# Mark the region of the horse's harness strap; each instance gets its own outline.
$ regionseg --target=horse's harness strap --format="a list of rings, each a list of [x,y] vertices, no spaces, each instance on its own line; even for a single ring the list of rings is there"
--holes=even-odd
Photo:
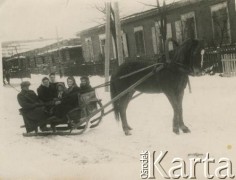
[[[155,73],[156,72],[160,72],[159,71],[165,68],[170,69],[174,68],[172,67],[176,68],[176,67],[172,66],[175,65],[177,65],[177,70],[180,72],[181,72],[187,75],[191,74],[191,71],[186,67],[182,64],[180,63],[175,63],[177,62],[171,63],[166,62],[162,64],[163,66],[163,68],[156,70],[160,65],[156,65],[154,68]]]
[[[186,67],[182,64],[181,63],[177,63],[175,62],[174,64],[177,65],[177,70],[181,72],[182,73],[183,73],[188,76],[187,82],[189,89],[189,93],[193,93],[192,92],[189,76],[187,75],[191,74],[191,71]],[[158,69],[158,65],[157,64],[154,68],[154,72],[156,72],[156,73],[160,71],[165,68],[171,69],[173,66],[173,63],[171,63],[165,62],[164,64],[163,62],[163,67]]]

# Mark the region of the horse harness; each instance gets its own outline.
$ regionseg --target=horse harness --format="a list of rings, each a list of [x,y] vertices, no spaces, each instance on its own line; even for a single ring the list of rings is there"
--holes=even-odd
[[[166,68],[171,71],[173,72],[177,72],[175,71],[183,73],[185,75],[187,75],[187,82],[189,89],[189,93],[192,93],[191,85],[189,77],[189,75],[193,74],[193,69],[191,65],[191,68],[189,68],[181,63],[173,62],[167,63],[169,62],[166,62],[162,63],[163,65],[164,66],[160,69],[156,70],[158,66],[157,64],[154,68],[155,73],[157,73],[162,70]],[[178,65],[176,66],[173,65]],[[174,68],[175,70],[172,69]],[[176,68],[177,66],[177,70]],[[192,66],[192,63],[191,64]]]

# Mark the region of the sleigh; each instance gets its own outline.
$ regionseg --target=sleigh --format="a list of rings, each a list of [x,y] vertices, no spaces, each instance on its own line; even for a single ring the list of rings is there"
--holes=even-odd
[[[61,119],[56,118],[58,117],[53,116],[45,120],[46,126],[50,126],[51,127],[46,129],[49,131],[39,132],[38,130],[38,126],[33,129],[31,128],[30,121],[29,122],[21,109],[20,108],[20,113],[23,117],[24,122],[24,126],[21,126],[26,128],[26,133],[23,133],[23,136],[27,137],[36,136],[57,135],[79,135],[83,133],[89,128],[93,128],[97,127],[100,123],[104,115],[104,111],[100,111],[100,114],[96,116],[89,116],[92,114],[100,108],[102,107],[102,105],[101,100],[97,98],[95,91],[94,89],[93,91],[86,93],[82,94],[78,94],[78,103],[79,101],[78,107],[75,108],[70,111],[66,114],[65,118]]]

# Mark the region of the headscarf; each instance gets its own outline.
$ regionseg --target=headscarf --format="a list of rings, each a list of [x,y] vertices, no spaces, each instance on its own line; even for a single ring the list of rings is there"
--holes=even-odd
[[[63,89],[64,93],[66,90],[65,84],[63,83],[57,83],[56,88],[57,86],[57,92],[58,90],[59,85],[60,86],[64,88]]]
[[[70,87],[68,87],[68,91],[66,92],[71,92],[72,91],[74,87],[78,87],[77,83],[76,82],[74,77],[73,76],[69,76],[67,79],[68,82],[69,79],[73,81],[73,85]]]
[[[63,97],[63,93],[67,92],[66,91],[66,88],[64,84],[65,83],[57,83],[56,88],[57,86],[57,96],[58,98],[62,98]],[[59,85],[60,86],[64,89],[63,90],[59,92],[58,89]]]

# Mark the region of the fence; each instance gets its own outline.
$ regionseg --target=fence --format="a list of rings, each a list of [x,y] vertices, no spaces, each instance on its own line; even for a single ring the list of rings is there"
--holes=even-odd
[[[224,46],[220,48],[207,48],[205,51],[204,58],[204,62],[203,67],[205,68],[212,67],[214,68],[214,72],[221,73],[223,73],[223,76],[236,76],[236,63],[235,65],[236,57],[236,44],[234,45],[230,45]]]
[[[228,46],[221,49],[221,56],[222,64],[223,76],[231,77],[232,76],[236,76],[236,45],[230,45],[232,46]]]
[[[236,53],[232,54],[230,54],[222,55],[222,62],[223,72],[223,76],[229,77],[234,76],[236,76]]]

